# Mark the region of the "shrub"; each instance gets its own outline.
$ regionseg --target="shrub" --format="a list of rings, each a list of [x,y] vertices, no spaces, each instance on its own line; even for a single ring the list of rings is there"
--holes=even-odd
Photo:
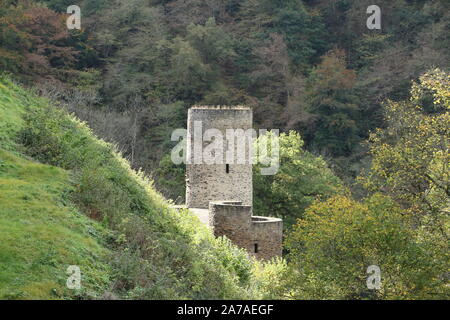
[[[255,292],[259,299],[284,299],[289,298],[289,291],[287,279],[289,270],[287,260],[280,258],[275,258],[269,261],[255,261],[253,272],[254,278],[253,280]]]
[[[331,299],[417,299],[444,298],[446,289],[444,275],[448,265],[448,257],[441,248],[437,248],[430,239],[418,237],[408,218],[391,199],[379,195],[375,195],[361,203],[342,196],[332,198],[322,203],[316,203],[307,210],[304,219],[299,220],[293,232],[288,236],[287,245],[290,250],[291,267],[289,284],[292,288],[292,295],[296,298]],[[372,265],[378,265],[381,270],[381,290],[369,290],[366,284],[367,268]]]

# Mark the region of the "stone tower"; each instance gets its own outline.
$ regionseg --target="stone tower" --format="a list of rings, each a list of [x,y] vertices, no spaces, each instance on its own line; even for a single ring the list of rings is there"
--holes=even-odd
[[[253,216],[252,199],[252,131],[252,109],[244,107],[219,107],[195,106],[188,110],[187,139],[186,188],[186,207],[202,221],[210,227],[216,237],[225,236],[238,246],[245,249],[251,255],[259,259],[269,259],[282,255],[282,238],[283,228],[281,219],[267,217]],[[211,154],[218,157],[211,161],[205,159],[205,155]],[[233,150],[234,157],[226,157],[226,150]],[[236,136],[245,136],[245,141],[236,141]],[[214,142],[214,148],[208,148]],[[215,161],[223,157],[222,161]],[[239,159],[239,155],[245,155]]]
[[[190,208],[208,208],[210,201],[225,200],[240,201],[244,205],[252,206],[252,163],[248,161],[250,154],[249,140],[245,141],[245,158],[247,162],[243,164],[238,162],[235,156],[235,161],[227,163],[225,155],[230,142],[225,141],[227,134],[227,129],[238,129],[245,130],[252,129],[252,109],[244,107],[218,107],[196,106],[189,109],[188,113],[187,134],[186,196],[186,205]],[[202,157],[203,149],[212,142],[203,140],[203,134],[209,129],[216,129],[224,136],[223,151],[224,158],[222,164],[206,164]],[[237,149],[239,144],[235,141],[234,145],[235,155],[242,151]]]

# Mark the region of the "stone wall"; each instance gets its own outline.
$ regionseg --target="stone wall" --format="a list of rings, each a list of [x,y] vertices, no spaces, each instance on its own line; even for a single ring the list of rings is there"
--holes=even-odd
[[[275,218],[261,217],[253,216],[251,224],[251,232],[254,238],[254,246],[257,245],[257,250],[253,249],[253,253],[257,258],[262,260],[269,259],[273,257],[282,255],[282,237],[283,229],[282,220]]]
[[[233,200],[240,201],[245,205],[252,205],[252,164],[247,162],[246,164],[230,163],[226,163],[226,158],[227,142],[223,146],[223,153],[224,157],[221,164],[195,164],[195,156],[199,157],[199,150],[195,148],[194,139],[201,139],[204,132],[209,129],[218,129],[226,138],[226,129],[252,129],[252,110],[244,107],[191,107],[188,112],[187,149],[186,182],[186,203],[189,208],[208,208],[209,201],[226,200]],[[195,122],[201,122],[202,126],[202,133],[194,132]],[[245,147],[245,160],[250,157],[249,145]],[[203,148],[209,145],[212,141],[203,141]],[[236,154],[238,145],[234,144]]]
[[[252,207],[243,205],[241,202],[223,201],[209,203],[209,224],[216,237],[225,236],[231,240],[235,244],[249,251],[251,250],[251,217]]]
[[[246,206],[239,202],[229,201],[219,201],[217,202],[210,202],[209,209],[209,224],[213,231],[216,237],[225,236],[229,238],[232,242],[242,248],[246,249],[249,254],[263,260],[272,258],[276,256],[281,256],[282,252],[282,219],[252,216],[252,210],[251,206]]]

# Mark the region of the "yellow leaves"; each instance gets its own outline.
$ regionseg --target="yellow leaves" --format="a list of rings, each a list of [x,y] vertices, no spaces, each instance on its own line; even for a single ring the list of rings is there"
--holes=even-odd
[[[407,296],[413,293],[410,288],[418,284],[416,280],[422,281],[423,275],[422,268],[428,268],[430,277],[434,277],[441,272],[438,265],[429,266],[436,261],[425,249],[427,247],[419,247],[415,240],[414,231],[403,211],[389,198],[379,195],[375,195],[362,202],[355,201],[347,197],[337,196],[321,203],[316,202],[307,211],[305,216],[294,229],[288,238],[287,245],[291,248],[290,259],[294,267],[303,278],[302,287],[314,287],[321,281],[327,282],[331,278],[334,285],[343,290],[340,295],[351,294],[352,290],[357,292],[365,287],[365,271],[368,265],[375,264],[381,267],[384,275],[383,288],[383,294],[390,296]],[[410,261],[415,261],[413,266]]]
[[[412,86],[411,93],[411,101],[419,101],[421,97],[428,90],[433,92],[433,103],[436,105],[443,105],[448,111],[450,108],[450,75],[437,68],[436,69],[429,71],[423,75],[419,79],[419,83],[414,82]]]
[[[386,112],[387,128],[378,130],[370,136],[371,152],[373,159],[372,167],[368,177],[361,178],[365,185],[372,190],[380,190],[388,192],[407,206],[421,207],[428,211],[431,203],[427,203],[427,194],[436,188],[444,190],[449,183],[448,174],[442,174],[448,169],[450,138],[450,113],[448,109],[450,89],[450,76],[439,70],[435,69],[423,75],[417,83],[413,83],[411,90],[411,100],[402,102],[388,101],[385,106]],[[425,111],[421,105],[423,96],[428,93],[432,92],[435,103],[440,104],[441,109],[437,109],[433,112]],[[437,210],[448,201],[445,192],[433,192],[433,200],[431,205]],[[447,108],[442,111],[442,104]]]

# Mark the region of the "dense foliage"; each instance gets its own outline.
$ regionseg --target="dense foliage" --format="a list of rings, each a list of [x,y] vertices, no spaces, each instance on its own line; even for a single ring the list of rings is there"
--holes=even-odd
[[[288,134],[282,133],[279,138],[280,165],[276,175],[265,175],[261,174],[260,166],[255,167],[254,174],[254,209],[259,215],[268,216],[274,216],[283,218],[285,227],[289,227],[296,222],[297,219],[301,217],[306,208],[316,199],[324,199],[343,191],[343,186],[341,182],[328,167],[325,161],[321,158],[313,155],[303,149],[303,141],[299,134],[291,130]],[[262,144],[261,140],[269,138],[266,136],[259,136],[259,143]]]
[[[116,142],[134,167],[153,172],[172,145],[167,142],[172,129],[185,126],[186,109],[195,103],[212,104],[245,104],[253,107],[257,127],[299,130],[308,150],[332,158],[339,176],[345,180],[355,177],[361,168],[360,161],[364,156],[360,142],[367,138],[369,131],[384,124],[381,103],[386,98],[407,98],[409,82],[432,66],[447,68],[449,59],[448,2],[436,0],[418,1],[384,0],[377,3],[382,9],[382,30],[368,30],[366,25],[368,1],[328,0],[303,1],[247,0],[243,1],[229,0],[156,1],[134,0],[86,0],[79,2],[82,12],[82,31],[67,33],[62,18],[70,1],[60,0],[41,0],[49,9],[34,1],[21,0],[17,1],[3,0],[0,12],[1,46],[0,61],[2,68],[19,75],[38,76],[52,80],[49,85],[42,79],[38,81],[42,92],[69,103],[69,108],[109,141]],[[60,79],[64,85],[55,87],[54,79]],[[30,69],[33,63],[37,69]]]
[[[449,246],[450,221],[449,202],[449,142],[450,134],[449,103],[450,92],[449,75],[437,69],[424,74],[412,87],[409,101],[396,102],[390,101],[386,107],[386,118],[387,128],[378,130],[371,137],[372,166],[367,175],[361,179],[371,192],[384,192],[387,196],[376,194],[359,203],[348,197],[335,197],[324,202],[317,202],[308,208],[304,217],[299,220],[293,231],[288,237],[286,244],[289,250],[291,273],[286,276],[293,289],[285,293],[296,298],[318,298],[357,299],[366,298],[389,299],[424,299],[448,297],[448,267],[450,263]],[[379,266],[382,272],[383,286],[379,291],[368,290],[364,282],[366,277],[365,270],[371,265]]]
[[[360,203],[345,197],[336,197],[321,203],[316,203],[307,210],[305,216],[288,238],[287,245],[290,250],[291,266],[286,294],[297,299],[419,299],[442,298],[446,297],[449,289],[445,285],[447,281],[443,275],[447,270],[449,260],[440,247],[436,247],[432,238],[422,238],[415,232],[409,219],[393,201],[376,194]],[[368,266],[379,266],[381,273],[381,290],[369,290],[366,284]]]
[[[428,213],[437,216],[444,210],[448,210],[448,200],[450,196],[450,156],[449,152],[450,144],[450,75],[436,69],[421,76],[418,82],[412,85],[410,100],[398,102],[388,101],[386,108],[386,128],[377,130],[371,137],[370,141],[373,164],[370,172],[366,180],[366,185],[373,190],[382,189],[392,195],[405,207],[409,209],[411,213],[418,215]]]

